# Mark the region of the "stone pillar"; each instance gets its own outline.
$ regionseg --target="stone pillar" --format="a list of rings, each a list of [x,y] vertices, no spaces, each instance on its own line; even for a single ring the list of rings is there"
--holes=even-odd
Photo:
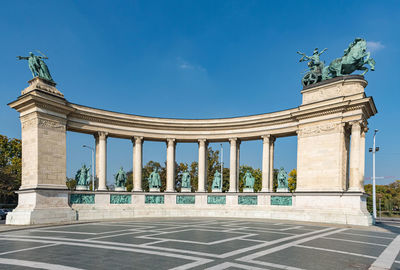
[[[70,222],[76,219],[76,214],[68,204],[68,190],[66,186],[66,142],[67,116],[72,110],[66,105],[67,103],[62,94],[55,88],[56,84],[36,77],[29,81],[29,87],[22,91],[21,96],[8,105],[20,113],[22,150],[22,173],[20,189],[16,192],[18,196],[18,206],[6,216],[6,224],[21,225],[51,223]]]
[[[360,159],[361,153],[360,155],[361,137],[361,127],[360,122],[356,121],[358,122],[352,122],[351,125],[351,138],[350,161],[350,172],[349,187],[348,191],[361,191],[360,184],[359,186],[360,180],[360,166],[361,162]]]
[[[367,127],[363,127],[361,131],[360,138],[360,158],[359,181],[359,187],[362,192],[364,192],[364,182],[365,164],[365,139],[366,133],[368,129]]]
[[[175,139],[167,139],[167,171],[166,188],[166,192],[174,192],[175,190],[175,143]]]
[[[270,162],[269,167],[269,180],[270,178],[269,184],[269,188],[270,192],[273,192],[273,182],[274,164],[274,146],[275,140],[276,138],[271,136],[270,139],[270,145],[269,149],[270,153],[270,157],[269,162]]]
[[[229,184],[230,182],[229,192],[237,192],[237,153],[238,155],[237,148],[237,138],[231,138],[230,140],[229,138],[230,144],[230,179]]]
[[[133,147],[133,191],[138,191],[138,192],[142,191],[142,162],[143,158],[142,157],[142,153],[143,137],[134,137],[133,139],[132,137]]]
[[[98,181],[99,171],[99,137],[97,132],[95,135],[94,133],[95,143],[95,174],[94,179]]]
[[[108,133],[106,132],[98,132],[99,142],[99,173],[98,177],[99,179],[98,190],[107,190],[106,184],[107,172],[107,139]]]
[[[237,140],[237,155],[236,153],[237,164],[236,169],[237,167],[236,180],[236,184],[235,189],[236,191],[234,192],[239,192],[239,182],[240,178],[239,180],[240,174],[240,147],[241,141],[239,140]]]
[[[262,192],[270,192],[269,186],[270,176],[270,135],[264,135],[266,136],[262,136],[263,142],[263,150],[262,169]]]
[[[198,188],[197,192],[205,192],[205,185],[207,177],[206,161],[207,155],[207,144],[206,139],[199,139],[198,142],[198,149],[199,154],[198,163]]]

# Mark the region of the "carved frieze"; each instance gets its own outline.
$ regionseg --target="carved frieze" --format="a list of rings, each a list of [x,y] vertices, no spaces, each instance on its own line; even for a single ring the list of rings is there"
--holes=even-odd
[[[301,137],[315,136],[332,133],[339,132],[341,127],[342,127],[341,123],[326,123],[328,124],[324,124],[313,126],[301,128],[298,133],[298,135],[303,136]]]

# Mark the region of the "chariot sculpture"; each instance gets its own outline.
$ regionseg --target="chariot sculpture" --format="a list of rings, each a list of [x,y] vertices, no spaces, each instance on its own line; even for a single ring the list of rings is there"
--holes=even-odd
[[[344,55],[341,57],[334,60],[326,67],[324,62],[320,60],[320,55],[327,50],[326,48],[319,52],[317,47],[310,57],[300,51],[296,52],[302,56],[299,62],[309,61],[307,64],[308,68],[306,73],[302,79],[302,85],[304,87],[329,79],[350,74],[357,70],[361,70],[364,72],[360,75],[365,75],[369,70],[369,68],[365,67],[366,64],[370,66],[371,71],[375,71],[375,60],[370,57],[370,52],[367,52],[367,45],[366,40],[357,37],[353,42],[349,44],[348,48],[344,50]]]

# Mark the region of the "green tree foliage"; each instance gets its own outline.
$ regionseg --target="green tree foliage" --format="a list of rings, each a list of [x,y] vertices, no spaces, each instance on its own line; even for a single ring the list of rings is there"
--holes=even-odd
[[[297,171],[298,170],[294,169],[289,173],[288,184],[289,190],[290,192],[294,192],[296,188],[297,180]]]
[[[196,162],[192,162],[190,166],[190,174],[191,180],[192,192],[197,191],[198,189],[198,163]]]
[[[22,145],[21,140],[13,138],[13,139],[0,135],[0,203],[7,204],[16,204],[18,198],[14,191],[18,190],[21,184],[22,157]]]
[[[77,181],[73,178],[68,178],[67,176],[66,181],[66,185],[68,189],[72,191],[75,190],[77,183]]]
[[[273,169],[273,191],[276,192],[278,186],[278,182],[277,178],[279,171],[278,169]]]
[[[394,214],[399,215],[400,207],[400,179],[394,182],[387,185],[376,185],[376,195],[377,211],[382,210],[382,216],[393,216]],[[368,211],[372,213],[372,186],[373,185],[369,184],[364,186],[366,193],[370,195],[367,199],[367,207]]]
[[[133,173],[132,171],[128,171],[127,174],[127,178],[125,186],[128,192],[131,192],[133,188]]]
[[[207,175],[206,188],[210,193],[212,189],[212,183],[214,176],[214,175],[217,170],[220,171],[221,165],[220,167],[219,156],[219,152],[218,150],[214,151],[211,147],[209,147],[207,153],[207,158],[206,163]],[[226,191],[226,185],[223,181],[223,191]],[[227,187],[229,190],[229,180],[228,183],[228,187]]]

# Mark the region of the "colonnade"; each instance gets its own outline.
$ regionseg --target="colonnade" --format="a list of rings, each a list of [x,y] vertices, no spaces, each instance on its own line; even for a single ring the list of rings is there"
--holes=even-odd
[[[99,183],[98,190],[102,191],[107,190],[106,186],[107,168],[106,159],[107,161],[107,141],[108,133],[104,132],[99,132],[94,135],[96,144],[96,173]],[[274,144],[275,138],[269,135],[262,136],[263,142],[262,192],[268,192],[272,191]],[[140,136],[131,138],[133,145],[133,191],[138,192],[142,191],[143,144],[144,138]],[[230,138],[230,176],[229,181],[230,185],[229,192],[238,192],[239,190],[240,145],[241,141],[237,138]],[[209,140],[205,139],[198,139],[198,188],[197,192],[206,192],[207,166],[207,152]],[[173,137],[166,140],[167,150],[167,167],[166,192],[175,192],[175,163],[176,141]]]
[[[365,134],[367,129],[362,121],[356,121],[343,125],[344,143],[345,158],[343,160],[345,173],[343,184],[343,190],[354,192],[363,192],[364,171],[365,163]],[[261,192],[273,192],[273,184],[274,152],[276,137],[269,134],[261,136],[263,148],[262,153],[262,188]],[[108,132],[98,132],[94,135],[96,143],[96,174],[99,181],[98,190],[107,190],[106,184],[107,172],[107,144]],[[140,136],[136,136],[131,139],[133,146],[133,192],[142,192],[143,143],[145,139]],[[229,192],[239,192],[240,145],[242,141],[238,138],[229,138],[230,148],[230,161]],[[207,151],[209,142],[206,138],[197,139],[198,147],[198,188],[197,192],[206,192],[207,166]],[[167,176],[166,183],[166,192],[175,192],[175,156],[177,140],[169,137],[166,141],[167,162],[166,163]]]

